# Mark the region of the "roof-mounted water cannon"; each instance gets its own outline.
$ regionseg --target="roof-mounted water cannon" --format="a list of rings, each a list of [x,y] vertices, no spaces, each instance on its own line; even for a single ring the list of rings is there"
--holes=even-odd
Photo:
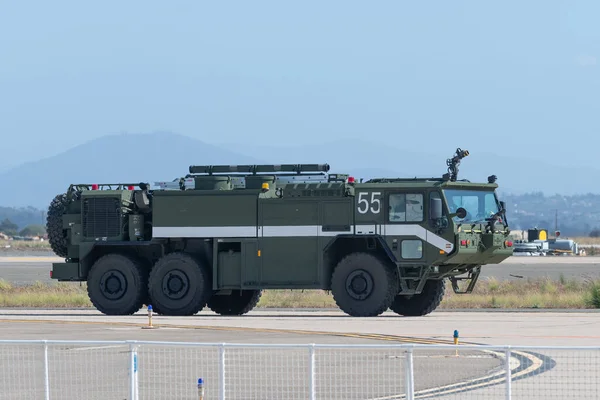
[[[456,181],[458,174],[458,166],[460,165],[460,161],[464,158],[469,155],[468,150],[462,150],[461,148],[457,148],[455,155],[451,159],[447,159],[448,173],[444,174],[443,177],[444,180]]]

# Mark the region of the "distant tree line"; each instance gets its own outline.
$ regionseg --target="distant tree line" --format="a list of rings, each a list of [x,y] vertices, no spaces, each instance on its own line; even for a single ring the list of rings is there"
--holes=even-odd
[[[7,218],[4,218],[0,223],[0,233],[3,233],[8,236],[42,236],[46,234],[45,226],[38,224],[31,224],[27,225],[21,229],[18,225],[14,223]]]
[[[539,192],[517,195],[501,193],[499,197],[506,202],[508,222],[514,230],[525,230],[535,228],[546,229],[552,233],[557,227],[562,236],[587,236],[600,237],[600,194],[587,194],[568,196],[557,195],[547,196]]]
[[[592,230],[589,234],[590,237],[600,237],[600,229],[596,228]]]
[[[45,225],[46,211],[30,207],[19,208],[5,207],[0,207],[0,232],[1,232],[9,236],[41,236],[45,234]]]

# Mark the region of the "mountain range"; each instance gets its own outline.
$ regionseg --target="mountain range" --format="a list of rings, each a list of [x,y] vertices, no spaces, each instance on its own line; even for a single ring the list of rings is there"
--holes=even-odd
[[[282,147],[271,144],[226,143],[217,145],[169,132],[156,132],[145,134],[124,134],[108,135],[76,146],[56,155],[23,164],[0,173],[0,187],[4,188],[0,195],[0,206],[15,207],[29,206],[44,209],[55,195],[62,192],[72,183],[99,183],[171,181],[188,173],[189,164],[304,163],[330,163],[332,172],[348,173],[359,179],[381,176],[394,177],[438,177],[446,172],[446,159],[452,156],[456,148],[456,143],[441,150],[424,149],[421,153],[404,151],[399,144],[356,140],[312,143],[294,147]],[[585,186],[585,182],[598,175],[600,171],[584,168],[554,167],[548,163],[516,159],[509,156],[489,153],[471,153],[461,164],[458,177],[476,181],[486,181],[488,175],[497,174],[500,193],[517,194],[531,192],[543,192],[547,194],[574,194],[591,192]]]

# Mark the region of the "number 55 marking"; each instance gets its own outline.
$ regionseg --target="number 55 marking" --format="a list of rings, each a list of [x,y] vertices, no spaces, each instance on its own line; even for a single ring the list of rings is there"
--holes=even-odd
[[[372,192],[370,200],[364,196],[368,196],[369,192],[361,192],[358,196],[358,204],[357,211],[361,214],[366,214],[369,210],[374,214],[380,213],[381,209],[381,202],[379,198],[382,192]]]

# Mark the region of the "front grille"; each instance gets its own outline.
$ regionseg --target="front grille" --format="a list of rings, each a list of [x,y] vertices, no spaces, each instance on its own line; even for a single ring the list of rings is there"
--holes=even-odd
[[[116,237],[121,235],[121,221],[122,219],[120,198],[97,197],[99,198],[89,198],[84,201],[83,206],[83,235],[88,238],[109,237]]]

